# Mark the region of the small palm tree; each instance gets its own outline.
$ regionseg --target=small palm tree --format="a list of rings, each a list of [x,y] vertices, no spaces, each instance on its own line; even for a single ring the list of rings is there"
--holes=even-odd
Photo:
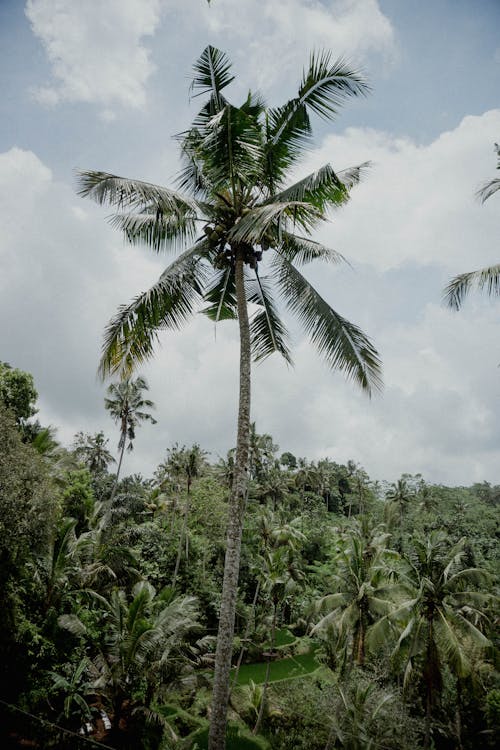
[[[107,446],[109,441],[102,431],[94,435],[86,434],[80,432],[75,435],[73,446],[73,451],[77,459],[82,461],[93,474],[101,474],[106,472],[110,463],[116,463]]]
[[[117,489],[124,453],[126,445],[128,451],[132,451],[136,427],[140,422],[148,421],[156,425],[156,421],[145,409],[154,408],[154,404],[151,400],[143,398],[143,392],[149,389],[146,381],[143,377],[139,377],[134,380],[128,378],[116,384],[111,384],[107,390],[108,395],[105,399],[105,407],[109,412],[114,421],[120,425],[120,435],[118,446],[120,453],[115,482],[110,499],[113,499]]]
[[[405,682],[407,686],[416,668],[422,679],[426,695],[425,748],[431,747],[431,725],[433,708],[441,692],[443,683],[442,673],[445,663],[457,678],[462,678],[471,672],[469,653],[475,648],[483,649],[489,645],[489,641],[481,631],[481,623],[485,620],[482,610],[491,597],[474,589],[475,585],[483,583],[488,580],[487,574],[481,569],[465,567],[466,549],[465,538],[453,545],[443,531],[433,531],[426,540],[414,540],[406,581],[412,595],[385,618],[395,622],[400,622],[403,629],[396,647],[396,653],[403,654],[406,661]],[[384,629],[382,621],[378,626],[381,633]]]
[[[94,690],[108,706],[112,722],[111,734],[116,736],[118,747],[128,721],[141,709],[143,714],[152,717],[151,704],[155,696],[182,675],[190,662],[186,641],[199,630],[197,601],[192,597],[175,597],[169,588],[158,593],[147,581],[141,581],[133,587],[130,596],[124,590],[114,589],[108,599],[97,597],[104,612],[103,624],[99,632],[99,653],[93,662],[93,670],[98,674],[93,684]],[[83,637],[92,636],[76,615],[69,615],[59,618],[60,625],[73,633]]]
[[[131,243],[146,243],[155,251],[183,249],[152,288],[120,308],[107,329],[100,369],[103,377],[118,372],[128,377],[134,367],[152,355],[159,330],[180,328],[204,303],[204,312],[214,321],[238,319],[240,338],[240,385],[235,467],[231,496],[214,684],[209,749],[220,750],[224,744],[243,517],[247,490],[250,424],[250,386],[251,356],[260,361],[276,351],[291,363],[288,335],[275,301],[280,298],[299,321],[330,367],[343,371],[369,393],[380,386],[380,362],[376,350],[363,332],[332,309],[300,271],[300,267],[316,259],[337,263],[343,258],[336,252],[311,239],[312,230],[327,219],[328,211],[345,203],[363,171],[364,165],[336,173],[330,163],[295,183],[287,186],[287,178],[311,141],[311,112],[332,120],[348,98],[366,94],[369,88],[359,73],[327,53],[313,54],[296,96],[280,107],[267,108],[260,96],[250,93],[238,108],[226,99],[225,90],[234,79],[230,62],[223,52],[208,46],[195,64],[192,91],[208,98],[189,129],[178,137],[185,166],[178,180],[179,191],[102,172],[88,171],[80,174],[81,194],[117,208],[113,221]],[[256,305],[258,311],[249,319],[248,301]]]
[[[355,663],[361,666],[365,663],[367,640],[370,628],[381,618],[389,614],[393,607],[393,598],[397,588],[394,578],[396,574],[394,563],[399,556],[386,546],[390,536],[382,526],[371,529],[369,535],[366,528],[356,524],[353,532],[347,536],[335,559],[336,572],[330,577],[336,591],[323,597],[317,604],[318,611],[327,611],[326,615],[314,626],[313,632],[323,630],[333,623],[336,627],[340,642],[345,642],[352,635],[352,657]]]
[[[490,296],[498,296],[500,293],[500,264],[484,268],[474,271],[461,274],[452,279],[444,290],[444,300],[447,305],[453,309],[459,310],[469,292],[476,286],[480,291],[485,291]],[[500,178],[494,178],[483,185],[477,192],[477,196],[483,203],[500,189]],[[497,165],[497,170],[500,170],[500,148],[498,144],[495,144],[495,150],[498,156]]]

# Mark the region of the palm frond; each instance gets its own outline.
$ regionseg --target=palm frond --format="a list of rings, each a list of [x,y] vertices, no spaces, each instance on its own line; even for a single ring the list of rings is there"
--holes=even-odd
[[[251,209],[237,224],[228,236],[231,241],[238,242],[259,243],[266,233],[273,228],[277,229],[278,236],[285,227],[287,223],[296,224],[308,231],[323,219],[322,213],[314,205],[300,201],[290,201],[277,203],[268,203]]]
[[[322,260],[336,264],[344,262],[350,265],[348,261],[338,252],[306,237],[300,236],[286,232],[282,232],[282,243],[276,247],[276,251],[290,262],[292,262],[299,266],[307,264],[315,260]]]
[[[483,203],[495,193],[500,189],[500,178],[495,178],[485,183],[477,190],[476,195],[479,200]]]
[[[209,307],[203,309],[203,313],[208,317],[215,322],[237,318],[236,299],[234,268],[230,266],[216,274],[211,283],[204,296],[204,300],[209,303]]]
[[[194,312],[197,305],[201,300],[208,273],[203,256],[207,251],[208,243],[202,240],[177,258],[162,274],[157,282],[146,292],[139,295],[128,305],[123,305],[107,327],[105,334],[99,372],[103,378],[109,375],[119,373],[123,376],[129,376],[135,366],[149,359],[152,355],[158,331],[167,328],[179,329]]]
[[[162,213],[180,216],[196,216],[198,208],[197,203],[176,191],[148,182],[126,178],[100,171],[79,171],[78,176],[79,189],[78,194],[83,197],[90,197],[101,205],[115,206],[120,210],[127,208],[139,211],[144,209],[151,210],[156,209]]]
[[[296,268],[285,259],[276,254],[273,260],[274,268],[276,272],[279,289],[289,309],[297,315],[303,327],[330,367],[343,371],[347,377],[354,379],[370,396],[372,391],[381,389],[381,365],[378,353],[364,333],[356,326],[335,312]]]
[[[452,279],[444,291],[444,302],[453,309],[459,310],[465,298],[472,289],[476,287],[481,291],[485,290],[489,296],[500,296],[500,264],[493,266],[484,268],[479,270],[461,274]]]
[[[218,98],[221,91],[233,81],[234,77],[231,73],[231,63],[226,54],[218,49],[208,45],[204,50],[199,58],[192,68],[194,73],[191,85],[191,90],[196,92],[194,96],[208,94],[214,98]]]
[[[351,176],[345,183],[336,173],[330,164],[326,164],[319,169],[303,178],[291,186],[272,196],[271,201],[275,203],[295,200],[309,202],[323,212],[329,207],[342,205],[349,200],[349,187],[353,184],[352,177],[353,172],[351,169]],[[361,165],[357,168],[358,172],[358,180],[360,179],[362,167],[366,165]]]
[[[194,239],[196,234],[196,220],[192,216],[165,214],[157,210],[146,211],[139,213],[115,214],[110,220],[111,225],[121,230],[131,245],[145,244],[157,252],[166,249],[175,249]]]
[[[256,362],[263,360],[275,352],[279,352],[288,364],[292,364],[291,353],[287,342],[288,336],[288,331],[280,319],[272,298],[272,290],[268,279],[260,278],[256,270],[255,281],[248,283],[248,301],[257,305],[262,309],[252,317],[250,325],[251,346],[253,355]]]
[[[202,153],[203,174],[209,183],[212,192],[238,185],[253,187],[257,178],[259,166],[263,156],[261,132],[257,122],[243,110],[226,103],[222,109],[208,120],[203,130]]]
[[[304,105],[324,119],[331,119],[336,115],[339,109],[348,98],[353,96],[366,95],[370,89],[360,72],[348,66],[347,62],[341,58],[332,61],[331,52],[324,51],[311,54],[308,70],[304,72],[297,99],[292,100],[293,104],[288,114],[273,139],[277,143],[292,115]]]

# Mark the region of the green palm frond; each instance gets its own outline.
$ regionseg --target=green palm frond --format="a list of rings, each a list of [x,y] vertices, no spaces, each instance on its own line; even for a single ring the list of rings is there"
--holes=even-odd
[[[130,375],[135,366],[149,359],[152,355],[158,331],[165,328],[176,329],[180,327],[191,317],[202,298],[204,285],[208,276],[208,270],[204,262],[204,254],[207,250],[207,242],[201,241],[182,254],[164,271],[157,282],[146,292],[139,295],[128,305],[122,305],[106,329],[99,371],[101,377],[118,373],[124,376]]]
[[[303,178],[291,186],[272,196],[268,201],[275,203],[293,201],[304,201],[316,206],[319,210],[324,211],[329,207],[342,205],[349,200],[349,193],[348,189],[335,172],[329,163]]]
[[[480,201],[483,203],[495,193],[500,190],[500,178],[494,178],[486,183],[480,188],[478,190],[476,194]]]
[[[209,303],[209,307],[203,309],[203,313],[208,317],[215,322],[237,318],[236,299],[234,269],[231,265],[214,275],[212,282],[204,295],[204,300]]]
[[[90,197],[101,205],[115,206],[120,210],[127,208],[134,210],[152,210],[153,207],[166,214],[173,214],[179,216],[191,215],[195,218],[198,208],[196,202],[187,198],[176,191],[152,183],[122,177],[108,173],[97,171],[79,171],[78,176],[79,189],[78,194],[83,197]]]
[[[275,352],[279,352],[288,364],[292,364],[291,354],[287,341],[289,333],[280,319],[272,298],[272,290],[271,285],[267,279],[259,277],[257,271],[255,281],[247,283],[248,291],[248,301],[257,305],[261,308],[252,318],[250,326],[251,346],[254,358],[257,363]]]
[[[192,68],[194,73],[191,85],[191,90],[196,92],[193,96],[198,96],[208,94],[210,98],[216,99],[220,96],[220,92],[234,80],[234,76],[231,73],[231,63],[226,54],[218,49],[208,45]]]
[[[496,178],[489,181],[485,183],[480,187],[476,193],[476,195],[481,202],[483,203],[495,193],[500,189],[500,179]],[[497,163],[497,170],[500,170],[500,148],[499,144],[495,143],[494,146],[498,158]]]
[[[192,216],[165,213],[154,207],[143,210],[141,213],[132,213],[116,214],[110,218],[110,224],[123,232],[127,241],[133,245],[145,244],[157,252],[166,249],[177,249],[189,242],[193,241],[196,235],[196,218]]]
[[[277,252],[289,261],[299,266],[307,264],[315,260],[322,260],[336,264],[341,263],[346,263],[350,265],[346,259],[338,252],[306,237],[300,236],[286,232],[282,232],[282,243],[276,247]]]
[[[351,323],[334,311],[297,269],[285,259],[276,254],[273,263],[280,291],[289,309],[297,315],[303,327],[330,367],[342,370],[348,378],[353,378],[370,396],[373,391],[381,389],[381,363],[377,352],[365,334],[355,325]]]
[[[312,204],[300,201],[286,201],[288,202],[269,203],[253,208],[238,222],[230,233],[229,238],[235,242],[259,243],[270,229],[276,229],[278,236],[286,227],[286,223],[295,224],[308,231],[323,220],[322,213]]]
[[[221,189],[227,189],[229,184],[234,191],[236,185],[252,187],[258,177],[258,167],[263,156],[261,132],[257,122],[243,110],[227,103],[219,112],[209,119],[203,131],[202,153],[203,173],[209,183],[212,192]]]
[[[481,291],[485,290],[489,296],[500,296],[500,264],[493,266],[484,268],[479,270],[461,274],[452,279],[444,291],[444,302],[453,309],[459,310],[465,298],[472,289],[476,287]]]
[[[305,106],[324,119],[332,119],[347,99],[353,96],[366,95],[370,89],[360,72],[348,66],[347,62],[341,58],[332,61],[331,52],[325,51],[311,54],[308,70],[304,72],[297,98],[291,101],[289,112],[285,114],[282,124],[272,139],[277,142],[296,111]]]

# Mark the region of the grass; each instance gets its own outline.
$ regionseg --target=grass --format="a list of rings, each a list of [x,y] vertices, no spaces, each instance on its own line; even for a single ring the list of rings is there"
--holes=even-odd
[[[281,628],[276,631],[275,636],[275,647],[279,647],[289,645],[293,643],[297,640],[295,636],[286,628]]]
[[[226,738],[226,750],[266,750],[269,746],[267,742],[261,737],[252,737],[248,729],[231,723],[228,727]],[[209,728],[207,727],[189,736],[190,746],[195,747],[199,750],[206,750],[208,743],[208,736]]]
[[[270,671],[270,682],[274,682],[301,677],[317,670],[320,666],[316,660],[313,651],[309,653],[303,654],[271,662]],[[264,661],[259,663],[245,664],[240,667],[237,684],[242,685],[248,685],[251,679],[255,684],[260,684],[264,682],[267,665]]]

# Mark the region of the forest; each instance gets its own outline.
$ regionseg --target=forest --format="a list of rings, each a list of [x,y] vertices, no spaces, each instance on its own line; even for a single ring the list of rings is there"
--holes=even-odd
[[[226,747],[286,750],[457,748],[496,747],[500,714],[496,588],[498,584],[498,511],[500,487],[484,482],[466,488],[429,484],[423,476],[406,474],[393,483],[374,482],[358,463],[338,464],[333,457],[312,461],[283,450],[251,423],[249,473],[232,660]],[[213,457],[199,445],[170,445],[152,477],[126,474],[127,451],[140,439],[140,424],[155,417],[146,381],[140,377],[109,386],[104,406],[115,424],[113,435],[77,433],[70,448],[59,445],[53,428],[41,426],[36,417],[37,392],[31,375],[5,363],[0,366],[0,560],[3,627],[0,658],[3,747],[207,748],[218,614],[223,574],[228,498],[235,466],[235,450],[222,457]]]

